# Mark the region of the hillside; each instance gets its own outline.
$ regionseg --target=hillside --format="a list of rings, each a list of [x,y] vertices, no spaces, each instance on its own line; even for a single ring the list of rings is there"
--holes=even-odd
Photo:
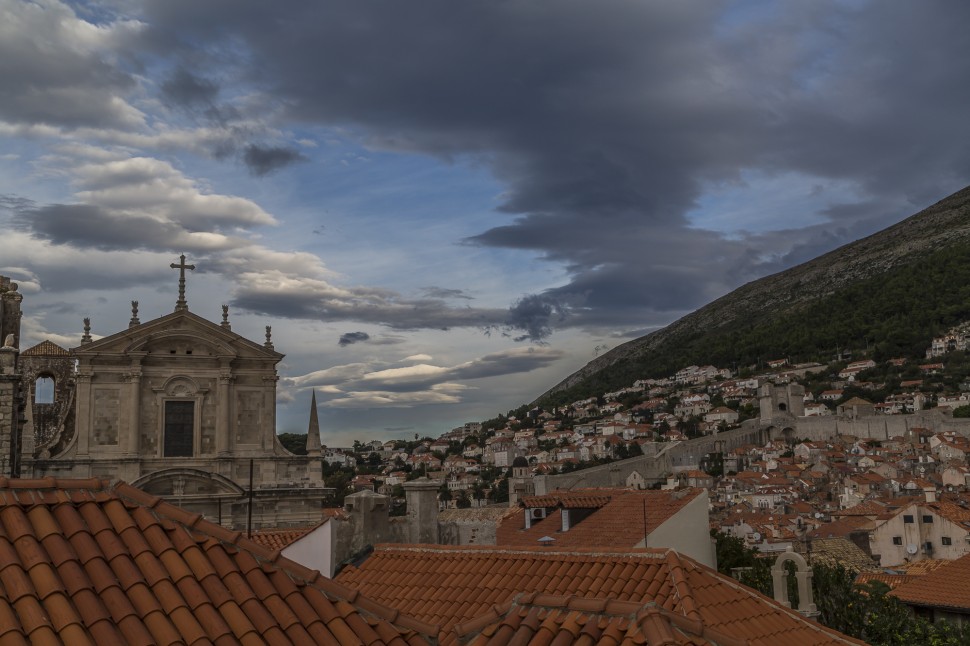
[[[542,395],[537,402],[559,402],[588,396],[628,385],[638,378],[664,376],[692,363],[709,363],[723,367],[742,367],[785,356],[793,361],[830,360],[839,348],[868,349],[876,356],[915,355],[934,336],[960,320],[970,320],[970,186],[891,227],[785,271],[749,283],[664,328],[624,344],[597,358]]]

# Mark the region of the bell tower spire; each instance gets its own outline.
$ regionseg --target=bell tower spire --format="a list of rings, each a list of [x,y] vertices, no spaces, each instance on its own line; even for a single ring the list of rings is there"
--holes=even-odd
[[[317,403],[314,389],[312,393],[310,414],[307,437],[306,447],[308,456],[313,457],[319,457],[321,454],[321,440],[318,416]]]

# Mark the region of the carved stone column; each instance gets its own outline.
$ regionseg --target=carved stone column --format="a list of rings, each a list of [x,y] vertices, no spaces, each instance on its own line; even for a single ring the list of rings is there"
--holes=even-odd
[[[231,423],[232,405],[232,387],[233,377],[230,363],[232,359],[220,358],[220,373],[218,378],[216,435],[215,440],[216,452],[218,456],[225,456],[230,454],[234,447],[233,435]]]
[[[89,447],[91,428],[91,387],[92,373],[90,365],[80,365],[76,380],[77,404],[77,417],[76,421],[78,450],[78,456],[87,456],[89,452]]]
[[[140,452],[141,409],[141,381],[142,375],[141,362],[145,353],[132,353],[131,366],[127,374],[128,380],[128,407],[129,429],[122,441],[124,442],[122,449],[125,455],[137,456]]]

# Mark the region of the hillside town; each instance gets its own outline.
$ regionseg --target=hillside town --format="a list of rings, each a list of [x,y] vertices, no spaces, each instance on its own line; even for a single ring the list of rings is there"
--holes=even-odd
[[[4,590],[18,589],[17,612],[3,623],[35,642],[55,627],[44,614],[58,612],[113,643],[188,642],[255,637],[265,643],[490,643],[505,643],[524,626],[544,627],[521,640],[573,642],[578,625],[593,643],[612,643],[624,631],[637,643],[860,643],[841,632],[843,608],[811,576],[870,587],[846,591],[859,609],[878,603],[910,608],[905,635],[945,630],[970,616],[970,603],[933,596],[970,565],[969,425],[963,424],[968,371],[958,334],[940,342],[932,363],[840,357],[828,365],[774,360],[739,372],[694,364],[664,378],[638,380],[627,387],[558,406],[525,406],[490,420],[468,423],[433,438],[357,441],[350,447],[328,447],[311,388],[308,433],[276,435],[271,416],[279,360],[269,327],[261,345],[232,332],[227,306],[219,325],[189,311],[185,287],[186,257],[181,256],[175,311],[143,322],[136,301],[122,330],[94,339],[86,318],[81,345],[68,350],[49,340],[19,348],[22,297],[15,282],[0,276],[0,511]],[[120,619],[104,623],[110,609],[67,601],[49,590],[98,590]],[[159,623],[151,608],[165,608],[174,620]],[[128,605],[122,585],[140,605]]]

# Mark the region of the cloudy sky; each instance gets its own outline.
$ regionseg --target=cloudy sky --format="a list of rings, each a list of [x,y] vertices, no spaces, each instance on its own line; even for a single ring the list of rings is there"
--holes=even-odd
[[[970,183],[970,3],[868,1],[756,2],[609,0],[388,0],[267,2],[254,0],[114,0],[79,2],[0,0],[0,273],[17,279],[26,297],[23,348],[46,338],[68,346],[78,343],[83,316],[92,318],[94,335],[109,335],[127,326],[131,300],[139,300],[142,321],[170,312],[177,297],[177,273],[168,267],[183,252],[198,268],[188,278],[189,309],[216,322],[227,302],[234,330],[260,342],[269,324],[281,363],[279,431],[305,431],[311,388],[317,388],[325,443],[434,433],[526,403],[606,349],[657,328],[750,280],[783,269],[892,224]]]

